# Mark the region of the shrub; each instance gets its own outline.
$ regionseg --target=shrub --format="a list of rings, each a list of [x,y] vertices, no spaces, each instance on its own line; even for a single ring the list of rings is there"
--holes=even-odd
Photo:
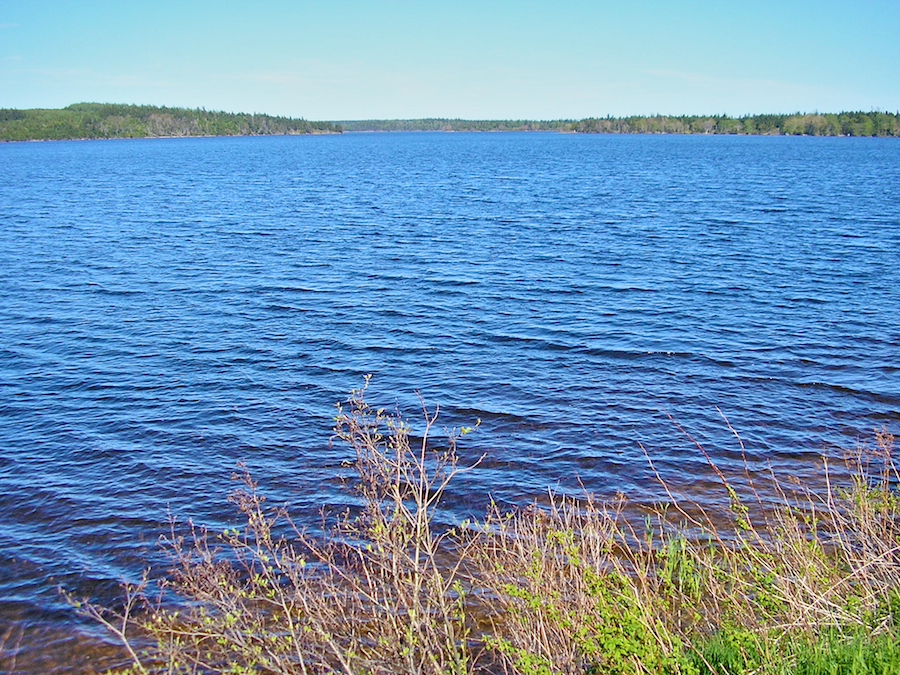
[[[255,482],[243,467],[234,477],[241,485],[228,497],[244,517],[245,526],[216,536],[195,527],[187,539],[173,533],[163,542],[175,565],[161,586],[183,600],[176,609],[143,598],[146,582],[127,589],[126,611],[117,613],[88,603],[80,608],[108,626],[126,645],[136,673],[465,673],[470,672],[465,594],[457,568],[466,548],[456,551],[456,561],[443,555],[449,532],[437,534],[432,522],[444,488],[459,471],[453,434],[446,450],[430,450],[429,432],[437,417],[423,409],[425,428],[420,445],[412,447],[408,425],[397,416],[370,408],[363,398],[364,388],[351,394],[348,411],[338,410],[334,435],[355,450],[358,488],[363,504],[360,514],[343,514],[323,538],[313,538],[293,524],[284,509],[267,509]],[[292,538],[274,534],[284,524]],[[149,644],[141,655],[131,644]]]
[[[174,567],[161,583],[166,603],[146,600],[147,581],[126,588],[126,599],[118,613],[86,602],[79,609],[104,623],[125,645],[133,673],[450,673],[497,672],[542,675],[546,673],[673,674],[900,673],[900,499],[891,435],[877,432],[875,450],[860,450],[849,462],[842,488],[828,462],[823,460],[824,488],[821,493],[770,477],[762,487],[750,479],[750,471],[728,478],[709,460],[720,479],[725,517],[715,516],[663,484],[670,502],[664,506],[633,507],[622,496],[610,503],[550,495],[544,504],[504,513],[492,503],[482,521],[440,530],[435,519],[446,486],[461,472],[453,432],[443,448],[433,447],[430,435],[438,415],[422,407],[424,430],[414,444],[410,426],[401,417],[367,405],[364,388],[354,391],[335,417],[334,438],[352,448],[360,510],[339,515],[320,537],[297,528],[283,508],[269,508],[244,466],[233,476],[240,486],[229,497],[246,524],[215,536],[194,526],[187,537],[177,535],[175,523],[164,543]]]

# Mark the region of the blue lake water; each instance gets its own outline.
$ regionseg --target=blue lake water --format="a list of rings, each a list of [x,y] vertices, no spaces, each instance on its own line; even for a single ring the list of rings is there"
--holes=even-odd
[[[329,442],[334,405],[372,372],[371,401],[416,415],[416,391],[441,410],[440,427],[483,423],[460,447],[465,462],[486,454],[482,465],[450,488],[447,519],[480,514],[490,498],[520,505],[556,489],[656,500],[661,495],[640,446],[646,448],[666,478],[702,500],[714,481],[702,455],[671,421],[686,429],[725,469],[738,467],[741,450],[724,417],[741,436],[752,470],[785,472],[813,479],[816,458],[870,439],[876,426],[900,433],[900,147],[894,139],[423,133],[0,144],[0,670],[86,672],[95,666],[97,630],[74,616],[56,589],[114,599],[119,578],[135,578],[146,563],[160,564],[155,538],[166,530],[167,512],[217,527],[234,517],[225,500],[234,463],[244,459],[273,503],[289,502],[297,520],[316,524],[321,505],[342,506],[352,498],[338,480],[349,451]]]

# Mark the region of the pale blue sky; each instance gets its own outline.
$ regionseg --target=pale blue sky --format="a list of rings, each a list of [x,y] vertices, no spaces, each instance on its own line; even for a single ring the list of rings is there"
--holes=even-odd
[[[571,0],[416,2],[405,1],[251,2],[12,0],[0,0],[0,108],[60,107],[82,101],[137,103],[265,113],[325,120],[434,117],[551,119],[634,114],[688,114],[863,110],[900,110],[900,1],[864,0],[855,4],[830,0],[659,1],[580,2]]]

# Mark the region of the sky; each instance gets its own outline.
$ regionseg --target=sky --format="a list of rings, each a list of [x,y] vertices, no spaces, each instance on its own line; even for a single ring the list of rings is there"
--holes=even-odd
[[[0,108],[59,108],[77,102],[135,103],[290,116],[314,120],[403,119],[430,117],[477,119],[566,119],[635,115],[730,114],[900,110],[900,1],[862,0],[858,4],[828,0],[718,0],[516,1],[393,1],[179,1],[0,0]]]

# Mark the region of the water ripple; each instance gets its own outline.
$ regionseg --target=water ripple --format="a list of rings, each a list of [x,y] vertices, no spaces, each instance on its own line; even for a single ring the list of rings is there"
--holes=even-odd
[[[115,598],[116,582],[162,562],[154,544],[170,512],[218,527],[235,518],[224,501],[234,463],[244,459],[277,503],[289,503],[298,519],[316,525],[320,506],[350,502],[338,476],[348,450],[328,443],[335,404],[373,372],[372,400],[417,415],[417,389],[449,428],[483,422],[461,447],[466,458],[486,457],[448,496],[451,518],[477,514],[488,501],[517,505],[555,489],[654,499],[661,496],[638,443],[646,447],[665,476],[704,497],[714,484],[706,461],[670,420],[670,415],[726,469],[742,466],[743,456],[722,415],[741,433],[750,465],[808,475],[814,455],[853,445],[881,424],[900,432],[900,273],[895,258],[900,246],[900,156],[892,139],[813,139],[742,137],[615,137],[542,134],[350,134],[341,137],[153,140],[0,145],[0,463],[0,620],[23,630],[22,672],[81,669],[101,644],[93,627],[77,622],[56,594],[57,584],[97,597]]]

